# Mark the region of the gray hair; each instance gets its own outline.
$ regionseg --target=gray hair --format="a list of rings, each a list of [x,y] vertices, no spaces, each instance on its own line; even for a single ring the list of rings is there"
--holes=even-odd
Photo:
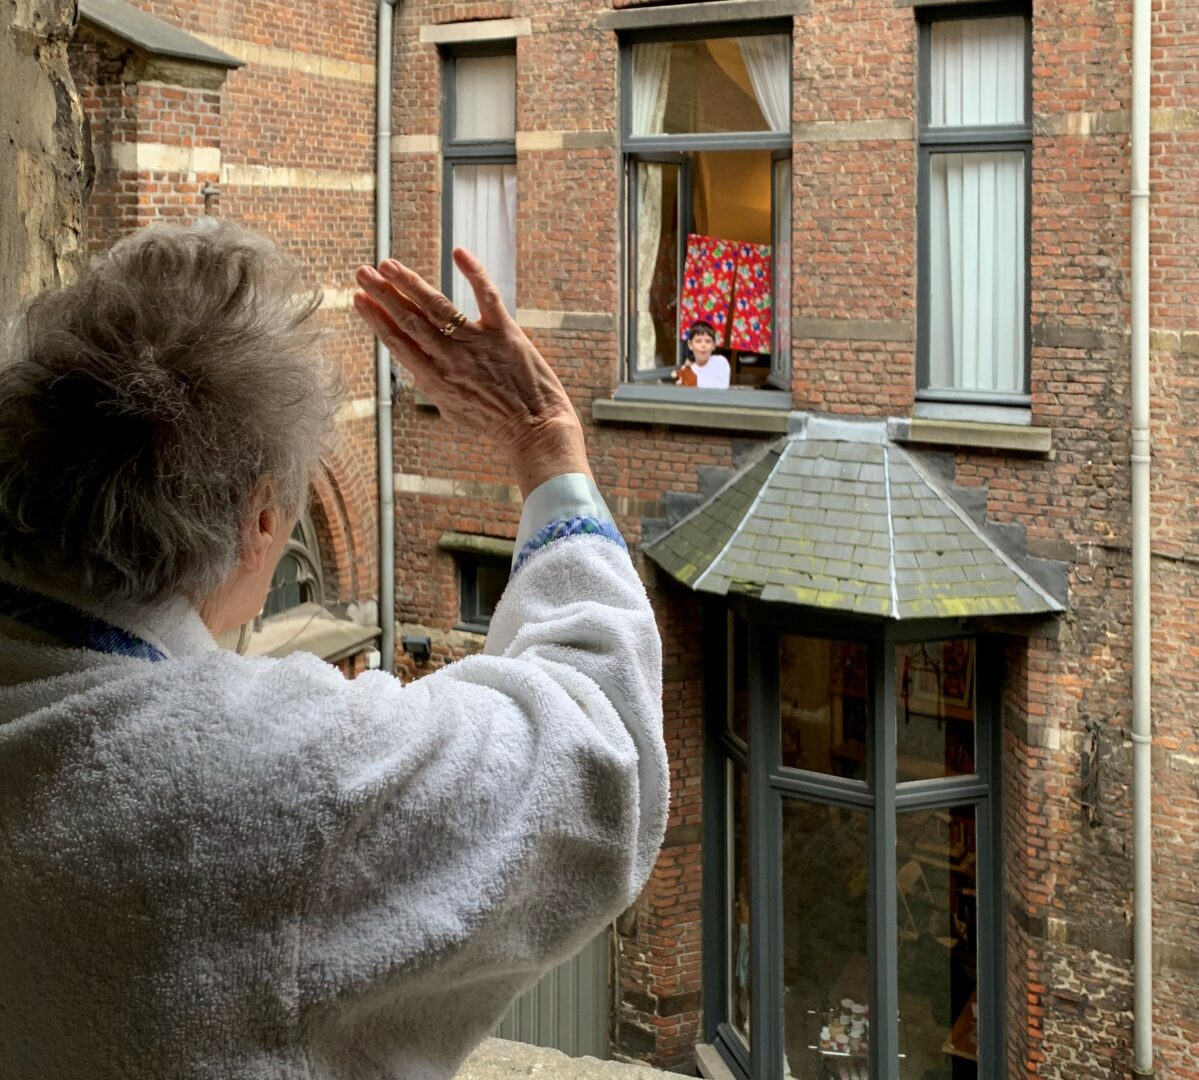
[[[0,348],[0,558],[37,579],[65,579],[85,593],[142,603],[183,595],[198,602],[229,574],[239,555],[241,529],[259,484],[268,484],[272,501],[288,516],[299,512],[332,431],[341,384],[318,350],[320,331],[312,317],[322,301],[319,290],[302,292],[298,265],[270,242],[232,223],[207,221],[206,227],[153,225],[125,238],[92,262],[74,284],[39,294],[12,324]]]

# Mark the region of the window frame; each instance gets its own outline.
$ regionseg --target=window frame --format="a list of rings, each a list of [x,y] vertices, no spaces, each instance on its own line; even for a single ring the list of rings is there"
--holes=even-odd
[[[918,10],[918,53],[917,302],[917,401],[990,406],[1007,406],[1026,409],[1031,405],[1031,362],[1032,356],[1031,311],[1032,154],[1033,146],[1031,15],[1027,3],[994,3],[942,6]],[[973,390],[965,388],[930,388],[930,253],[929,248],[931,177],[931,157],[938,153],[1018,152],[1024,155],[1024,296],[1023,387],[1018,391]],[[1023,18],[1024,26],[1025,120],[1024,124],[930,127],[931,87],[931,32],[935,23],[1017,15]]]
[[[322,555],[315,527],[310,513],[306,509],[298,518],[277,565],[263,606],[264,611],[268,606],[276,588],[274,578],[286,557],[291,556],[297,559],[308,572],[308,576],[301,581],[301,590],[309,586],[313,593],[311,599],[302,599],[299,604],[282,608],[268,615],[260,614],[255,621],[255,628],[259,628],[264,621],[279,617],[306,603],[315,603],[324,607],[325,593]]]
[[[501,38],[478,42],[453,44],[440,49],[442,72],[442,129],[441,258],[440,262],[441,290],[446,296],[452,296],[454,265],[452,257],[454,238],[453,172],[456,165],[517,165],[515,133],[511,140],[487,139],[458,139],[454,131],[457,94],[457,63],[459,59],[498,56],[517,56],[516,38]]]
[[[511,560],[501,556],[493,556],[476,552],[454,552],[457,575],[459,599],[458,608],[459,620],[454,629],[485,634],[489,632],[492,615],[482,616],[479,605],[478,572],[481,565],[511,570]]]
[[[657,28],[623,33],[619,39],[619,159],[620,165],[618,261],[621,302],[619,324],[619,368],[621,385],[658,384],[678,365],[636,371],[635,244],[633,240],[637,226],[634,165],[638,162],[679,164],[680,168],[680,208],[683,218],[689,218],[692,194],[688,154],[709,151],[766,150],[772,153],[771,206],[772,260],[772,343],[777,340],[777,270],[774,266],[774,236],[778,214],[772,167],[782,154],[792,161],[794,150],[792,131],[632,135],[633,47],[638,44],[758,36],[784,35],[794,43],[794,24],[792,18]],[[777,366],[772,353],[770,373],[763,388],[787,391],[786,407],[790,408],[791,358],[789,352]],[[682,402],[724,404],[723,399],[697,400],[695,388],[664,386]],[[679,229],[678,274],[681,283],[685,254],[685,230]],[[794,221],[794,186],[792,174],[790,218]],[[791,96],[794,101],[794,78],[792,74]],[[729,387],[739,397],[745,392]]]
[[[746,599],[729,603],[710,598],[704,605],[705,707],[704,801],[721,812],[705,816],[703,888],[705,1036],[740,1080],[782,1080],[784,1033],[782,1014],[784,940],[782,838],[784,799],[795,798],[868,813],[868,946],[872,1015],[886,1012],[877,1003],[899,1000],[896,817],[899,813],[969,805],[975,809],[978,891],[976,958],[979,1008],[979,1080],[998,1080],[1005,1075],[1002,880],[1002,728],[999,703],[1003,655],[1002,640],[956,620],[887,624],[801,610],[790,611]],[[781,636],[791,634],[862,642],[869,648],[868,774],[866,782],[808,772],[781,765],[778,661]],[[897,781],[894,731],[896,698],[895,646],[965,636],[976,640],[976,774],[915,781]],[[746,769],[749,788],[750,994],[753,1016],[774,1021],[752,1023],[748,1049],[730,1022],[725,990],[730,978],[725,948],[731,931],[726,884],[731,871],[726,812],[732,794],[727,785],[728,764]],[[727,725],[733,618],[740,619],[748,636],[748,743],[731,734]],[[869,1075],[876,1080],[897,1078],[900,1042],[897,1022],[872,1024]]]

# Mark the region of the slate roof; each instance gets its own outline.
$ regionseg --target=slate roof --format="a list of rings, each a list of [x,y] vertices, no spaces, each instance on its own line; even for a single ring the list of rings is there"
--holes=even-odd
[[[845,441],[797,436],[782,438],[708,500],[643,549],[647,555],[674,578],[698,591],[719,594],[740,593],[766,600],[861,615],[902,619],[1059,613],[1064,608],[1023,569],[996,546],[902,448],[884,441]]]
[[[228,68],[240,68],[243,62],[163,20],[140,10],[121,0],[80,0],[78,5],[80,16],[152,55],[166,56]]]

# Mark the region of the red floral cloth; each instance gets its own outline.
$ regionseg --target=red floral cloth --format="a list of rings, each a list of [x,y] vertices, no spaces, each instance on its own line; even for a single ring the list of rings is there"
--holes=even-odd
[[[772,349],[771,333],[772,313],[771,249],[769,245],[741,243],[737,246],[733,305],[730,340],[731,349],[752,353],[770,353]]]
[[[769,245],[742,243],[696,234],[689,234],[680,300],[681,309],[680,332],[685,340],[695,321],[708,321],[716,329],[716,346],[752,353],[770,353],[772,316],[771,249]]]
[[[716,343],[718,347],[728,344],[728,325],[733,289],[736,243],[698,234],[690,234],[688,238],[682,287],[680,294],[681,315],[680,322],[681,335],[685,340],[695,321],[706,321],[712,324],[716,332]]]

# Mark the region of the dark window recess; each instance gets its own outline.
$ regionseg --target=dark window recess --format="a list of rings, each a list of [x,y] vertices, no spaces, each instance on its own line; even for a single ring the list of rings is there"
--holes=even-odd
[[[460,554],[458,558],[460,609],[460,629],[485,632],[489,627],[491,619],[509,580],[511,565],[505,558]]]

